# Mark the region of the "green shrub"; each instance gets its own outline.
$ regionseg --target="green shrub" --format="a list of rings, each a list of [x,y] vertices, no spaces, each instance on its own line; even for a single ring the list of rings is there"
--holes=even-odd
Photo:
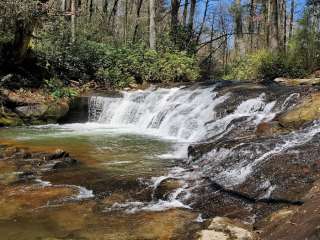
[[[78,95],[79,94],[77,90],[73,88],[69,87],[65,87],[62,82],[58,79],[57,78],[53,78],[49,80],[45,80],[45,87],[50,93],[53,97],[57,99],[60,98],[72,98]]]
[[[277,77],[287,77],[294,78],[303,77],[306,73],[304,69],[300,63],[294,58],[290,58],[286,55],[278,54],[272,54],[265,50],[261,50],[254,53],[248,55],[239,60],[232,64],[228,70],[230,72],[223,77],[223,78],[227,80],[257,80],[259,79],[272,80]]]
[[[197,65],[197,59],[182,52],[170,50],[164,51],[159,51],[151,50],[147,47],[140,44],[116,47],[79,38],[75,44],[65,46],[61,43],[59,46],[51,44],[38,46],[37,49],[51,64],[52,70],[59,78],[63,78],[61,72],[67,74],[68,78],[76,80],[86,77],[89,80],[95,80],[106,85],[123,88],[134,82],[139,83],[148,82],[152,83],[186,81],[195,81],[199,76],[199,69]]]

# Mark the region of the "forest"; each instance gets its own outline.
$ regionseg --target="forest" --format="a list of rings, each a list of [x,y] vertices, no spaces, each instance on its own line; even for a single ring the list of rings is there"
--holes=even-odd
[[[305,2],[298,0],[253,0],[249,1],[181,0],[98,0],[2,0],[0,4],[0,74],[2,78],[2,84],[17,85],[24,87],[37,86],[42,84],[53,85],[70,84],[73,80],[82,85],[91,81],[107,88],[123,88],[132,84],[181,82],[216,79],[237,80],[272,80],[277,77],[300,78],[306,77],[318,70],[320,62],[320,2],[316,0],[309,0]]]
[[[316,240],[320,236],[320,0],[0,0],[0,240]]]

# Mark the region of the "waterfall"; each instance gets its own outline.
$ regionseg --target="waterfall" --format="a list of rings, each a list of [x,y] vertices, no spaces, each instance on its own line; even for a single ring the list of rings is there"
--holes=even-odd
[[[280,99],[274,98],[268,98],[267,94],[260,91],[248,96],[238,95],[231,91],[220,92],[213,87],[192,89],[188,88],[155,89],[149,89],[142,91],[122,92],[122,97],[107,97],[95,96],[91,97],[89,107],[89,120],[111,128],[125,128],[129,133],[146,134],[172,139],[181,143],[173,154],[164,154],[169,158],[186,158],[187,146],[193,142],[220,142],[227,141],[236,137],[243,137],[243,134],[247,134],[246,129],[254,130],[259,123],[271,121],[279,113],[291,107],[300,95],[296,93],[289,93]],[[217,181],[227,185],[234,185],[244,182],[251,173],[261,162],[266,161],[272,156],[310,141],[320,130],[319,124],[299,132],[277,137],[271,140],[270,144],[266,141],[262,144],[253,142],[249,144],[241,143],[231,148],[212,147],[211,151],[205,154],[197,161],[197,165],[202,166],[204,175],[214,175]]]
[[[222,102],[225,98],[216,98],[216,94],[212,88],[191,90],[176,88],[166,89],[162,89],[130,92],[123,92],[123,97],[116,98],[108,97],[102,97],[98,96],[90,98],[89,111],[89,117],[90,121],[101,123],[114,127],[125,127],[137,132],[156,135],[169,138],[173,138],[185,141],[195,141],[205,134],[207,130],[205,126],[206,122],[214,118],[214,106]]]
[[[199,88],[194,90],[185,88],[175,88],[167,89],[161,88],[154,90],[150,89],[143,91],[123,92],[121,97],[107,97],[95,96],[91,97],[89,105],[89,121],[104,124],[111,127],[120,128],[126,128],[130,131],[138,133],[155,135],[167,138],[172,138],[180,141],[191,142],[202,140],[207,136],[209,131],[213,136],[226,130],[231,121],[244,116],[255,118],[258,122],[274,116],[270,114],[275,102],[266,105],[263,94],[257,97],[241,103],[236,111],[224,118],[219,119],[215,107],[225,102],[230,96],[230,94],[219,96],[212,86],[211,88]],[[214,121],[213,125],[206,123]]]
[[[142,210],[161,210],[173,207],[190,207],[185,204],[196,186],[201,186],[203,176],[210,177],[215,181],[227,187],[235,186],[245,182],[251,174],[258,170],[261,164],[269,161],[274,156],[296,148],[312,140],[314,136],[320,133],[320,124],[316,123],[299,131],[278,135],[268,138],[260,138],[256,136],[255,131],[259,123],[272,121],[276,115],[294,106],[300,98],[300,94],[292,91],[285,92],[280,95],[274,94],[266,88],[258,91],[238,92],[230,88],[219,90],[215,86],[203,88],[175,88],[167,89],[163,88],[124,92],[119,97],[97,96],[90,97],[89,108],[89,122],[113,129],[123,129],[128,133],[151,135],[167,139],[172,139],[176,142],[173,153],[164,154],[163,157],[171,159],[187,158],[187,147],[192,143],[202,146],[209,146],[201,153],[201,157],[193,161],[189,160],[185,161],[188,165],[187,169],[182,168],[169,170],[167,175],[152,178],[149,186],[155,191],[162,182],[168,179],[174,179],[181,182],[182,186],[170,194],[168,199],[153,199],[150,203],[134,202],[127,202],[123,204],[117,204],[110,209],[125,208],[131,212]],[[273,181],[265,177],[258,183],[268,190],[264,196],[269,196],[276,187]]]

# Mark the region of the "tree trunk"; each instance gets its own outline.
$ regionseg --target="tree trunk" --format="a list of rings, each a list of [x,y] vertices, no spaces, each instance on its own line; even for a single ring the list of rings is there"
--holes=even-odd
[[[103,11],[105,14],[106,16],[108,12],[108,7],[109,1],[107,0],[105,0],[103,7]]]
[[[278,0],[278,20],[279,38],[279,44],[280,50],[284,52],[286,48],[286,10],[286,0]]]
[[[199,31],[196,42],[197,42],[197,45],[200,41],[201,35],[206,21],[208,8],[210,0],[206,0],[205,9],[204,8],[204,13],[201,25]]]
[[[113,32],[115,27],[115,19],[117,14],[118,8],[118,4],[119,0],[115,0],[114,3],[113,7],[109,16],[108,22],[107,24],[110,31]]]
[[[125,45],[127,42],[127,34],[128,28],[127,30],[128,24],[128,0],[125,0],[124,5],[125,3],[124,10],[124,27],[123,25],[124,30],[123,35]]]
[[[192,36],[194,22],[194,19],[196,7],[196,0],[191,0],[190,5],[190,11],[189,18],[188,27],[190,35],[190,39]]]
[[[285,53],[287,49],[287,12],[286,8],[287,8],[286,0],[283,0],[283,8],[282,6],[283,12],[283,44],[284,44],[283,46]]]
[[[71,0],[71,36],[72,34],[71,39],[71,40],[73,44],[76,40],[76,4],[75,0]]]
[[[171,34],[175,42],[177,35],[178,27],[179,23],[178,14],[179,14],[180,0],[171,0]]]
[[[139,27],[140,20],[139,17],[140,19],[140,14],[142,6],[143,0],[139,0],[138,3],[137,7],[136,20],[134,31],[133,37],[133,41],[134,43],[137,42],[137,38]]]
[[[66,0],[62,0],[61,3],[61,11],[64,12],[65,12],[66,8]]]
[[[278,4],[278,0],[268,0],[270,1],[269,8],[269,24],[268,22],[269,28],[269,47],[272,52],[278,51],[279,49],[279,23],[278,25],[279,19]]]
[[[255,4],[255,0],[251,0],[250,7],[250,18],[249,22],[250,44],[250,50],[253,51],[254,47],[254,37],[255,23],[254,25],[255,21],[255,13],[256,9]]]
[[[21,19],[17,19],[16,24],[15,35],[13,47],[13,52],[14,62],[18,64],[22,62],[24,60],[28,50],[28,47],[30,43],[35,24],[35,20],[32,20],[28,23]]]
[[[187,20],[188,10],[189,0],[185,0],[183,14],[183,26],[186,27],[187,25]]]
[[[245,53],[245,46],[243,33],[242,16],[242,11],[241,0],[236,0],[235,5],[236,9],[235,10],[235,37],[234,41],[235,55],[237,57],[242,57]]]
[[[156,49],[156,32],[155,15],[155,0],[149,0],[150,16],[150,27],[149,25],[150,31],[149,36],[150,48],[152,49]]]
[[[291,4],[290,15],[289,32],[289,39],[293,38],[292,37],[293,29],[294,13],[295,5],[295,0],[291,0]]]

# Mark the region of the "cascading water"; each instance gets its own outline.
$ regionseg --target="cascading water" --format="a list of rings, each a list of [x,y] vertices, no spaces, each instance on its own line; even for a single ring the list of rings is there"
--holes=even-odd
[[[254,96],[248,96],[237,102],[235,109],[227,113],[216,109],[230,99],[235,97],[232,92],[221,94],[212,87],[194,89],[182,88],[162,89],[128,92],[123,92],[121,97],[107,97],[95,96],[90,99],[89,120],[111,128],[122,128],[129,132],[136,134],[146,134],[174,140],[178,143],[174,155],[168,153],[167,157],[187,157],[187,146],[191,143],[217,140],[225,137],[237,127],[235,123],[240,121],[244,127],[251,126],[255,127],[262,121],[267,122],[273,119],[277,113],[285,110],[292,105],[291,101],[300,96],[294,92],[281,101],[268,100],[266,93],[259,93]],[[214,149],[199,160],[194,167],[201,166],[200,170],[194,171],[191,175],[188,171],[172,169],[167,176],[162,176],[151,180],[150,187],[155,189],[164,181],[170,178],[183,181],[183,187],[172,193],[168,201],[154,200],[152,204],[131,202],[113,206],[117,208],[126,207],[133,211],[151,209],[157,206],[167,207],[172,206],[181,207],[186,206],[177,200],[190,196],[190,191],[194,186],[189,182],[198,183],[203,175],[211,175],[210,171],[214,168],[219,171],[212,171],[215,175],[217,180],[226,185],[233,185],[243,182],[257,164],[265,159],[270,155],[275,154],[294,145],[310,140],[310,134],[318,130],[307,131],[305,134],[291,145],[289,141],[279,141],[279,145],[273,149],[265,146],[257,152],[240,144],[232,149]],[[231,157],[240,162],[231,162],[229,168],[227,161]],[[232,155],[235,151],[238,156]],[[244,158],[236,158],[240,156]]]
[[[129,92],[123,92],[123,97],[119,98],[105,97],[92,97],[90,101],[89,120],[108,125],[112,127],[124,127],[131,131],[144,134],[150,134],[166,138],[171,138],[190,142],[200,140],[206,134],[207,130],[205,123],[211,120],[215,117],[214,109],[215,105],[222,103],[228,96],[216,98],[216,94],[212,88],[191,90],[176,88],[164,89]]]
[[[123,92],[123,97],[105,97],[95,96],[90,99],[89,116],[90,121],[108,125],[108,126],[117,128],[122,127],[126,128],[130,131],[145,134],[149,134],[167,138],[172,138],[181,141],[193,142],[202,140],[211,135],[216,135],[227,130],[232,120],[243,117],[250,117],[256,124],[263,120],[267,121],[273,118],[275,114],[272,112],[275,102],[266,103],[263,94],[255,98],[249,99],[241,103],[234,113],[230,114],[223,118],[219,118],[214,108],[229,98],[231,94],[227,94],[220,96],[211,88],[198,89],[194,90],[177,88],[130,92]]]

